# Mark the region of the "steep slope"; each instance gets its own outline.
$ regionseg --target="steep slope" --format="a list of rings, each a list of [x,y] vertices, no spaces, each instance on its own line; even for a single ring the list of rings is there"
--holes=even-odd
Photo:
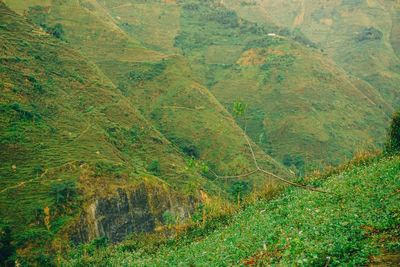
[[[189,218],[200,198],[200,189],[210,194],[212,198],[224,193],[187,164],[185,156],[146,120],[131,103],[97,67],[65,43],[35,27],[0,3],[0,39],[1,47],[0,88],[1,92],[0,105],[0,220],[12,226],[13,239],[24,255],[23,247],[30,253],[28,259],[40,261],[40,257],[69,245],[69,239],[78,242],[87,241],[104,235],[112,241],[118,241],[130,233],[152,231],[164,223],[163,215],[166,211],[182,222]]]
[[[180,28],[178,32],[166,32],[165,41],[172,42],[190,62],[190,66],[201,84],[205,84],[221,103],[231,112],[234,101],[242,100],[249,105],[246,126],[243,120],[238,120],[242,128],[246,128],[250,136],[264,151],[288,165],[295,166],[301,173],[305,165],[336,164],[357,150],[381,145],[385,126],[392,109],[391,105],[370,85],[364,81],[348,75],[337,65],[318,51],[303,46],[312,42],[304,37],[269,23],[262,25],[243,20],[238,14],[228,9],[218,1],[183,1],[175,3],[128,1],[107,1],[104,6],[114,18],[118,18],[120,24],[128,35],[140,39],[145,45],[153,45],[165,50],[167,46],[160,46],[157,40],[158,33],[151,30],[156,26],[172,29]],[[137,32],[137,28],[147,33],[146,38]],[[155,17],[152,24],[145,23],[147,19]],[[176,21],[176,14],[180,14],[180,22]],[[159,11],[158,16],[154,15],[155,10]],[[174,21],[167,20],[174,17]],[[171,48],[170,53],[176,50]]]
[[[82,52],[97,64],[103,71],[147,118],[153,122],[162,133],[166,136],[189,157],[194,156],[214,172],[220,175],[228,175],[241,174],[254,168],[253,160],[242,130],[235,122],[231,116],[207,90],[196,81],[195,77],[183,58],[172,55],[166,55],[143,47],[131,36],[120,30],[115,30],[118,24],[108,25],[111,20],[102,20],[103,8],[95,1],[85,1],[78,3],[74,1],[65,1],[61,4],[53,5],[43,2],[43,6],[36,6],[26,2],[25,7],[29,18],[39,24],[43,16],[46,24],[53,25],[57,23],[61,23],[65,32],[64,38],[74,47]],[[253,144],[259,160],[265,168],[282,175],[291,175],[280,165]],[[269,181],[263,176],[255,175],[247,179],[250,184],[261,185]],[[130,9],[129,3],[123,2],[118,2],[110,9]],[[228,182],[217,179],[215,182],[228,189],[235,180]],[[115,16],[112,21],[122,21],[121,17]],[[7,2],[12,8],[19,9],[12,2]],[[210,172],[207,177],[213,179],[217,178]],[[70,13],[74,13],[74,20],[70,20]],[[119,26],[129,27],[120,22]]]
[[[400,224],[399,195],[400,157],[371,159],[352,165],[322,181],[313,181],[323,185],[324,189],[337,194],[333,195],[322,194],[291,188],[282,195],[272,201],[262,200],[250,206],[235,216],[229,224],[212,231],[203,237],[192,240],[184,237],[151,251],[138,250],[124,251],[124,246],[100,250],[88,258],[79,257],[79,253],[65,263],[70,266],[95,266],[100,263],[114,266],[124,264],[136,266],[217,266],[222,265],[237,266],[368,266],[372,261],[372,266],[397,266],[400,261],[399,243],[400,239],[398,228]]]
[[[272,21],[282,27],[293,29],[299,29],[312,41],[316,44],[348,72],[364,80],[374,86],[387,102],[396,107],[400,104],[400,72],[399,67],[400,59],[398,55],[399,31],[398,15],[400,11],[400,5],[398,1],[392,1],[388,0],[382,1],[375,0],[361,1],[289,1],[264,0],[260,1],[244,1],[245,5],[233,0],[226,0],[225,4],[238,12],[242,16],[252,21],[256,21],[260,23],[268,23]]]

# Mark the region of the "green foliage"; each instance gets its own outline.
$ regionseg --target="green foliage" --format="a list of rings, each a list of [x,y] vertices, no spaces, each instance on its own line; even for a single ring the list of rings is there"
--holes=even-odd
[[[284,194],[272,200],[261,200],[235,215],[227,225],[218,225],[210,231],[200,227],[190,234],[199,233],[207,238],[192,238],[185,236],[146,252],[139,250],[126,252],[115,250],[101,252],[95,256],[104,263],[117,265],[122,263],[137,266],[162,266],[192,265],[199,266],[244,265],[245,261],[252,262],[258,266],[293,266],[363,266],[368,265],[372,255],[379,254],[381,250],[392,249],[396,251],[400,238],[398,227],[400,220],[400,211],[398,205],[398,190],[400,181],[397,177],[400,170],[399,157],[393,158],[378,158],[359,166],[351,166],[343,172],[318,182],[326,189],[338,195],[321,194],[291,187],[286,190]],[[202,209],[198,208],[193,218],[201,220]]]
[[[47,32],[55,37],[59,39],[63,39],[65,32],[62,24],[58,23],[52,26],[48,25],[49,12],[48,8],[41,6],[37,5],[37,6],[30,7],[28,13],[28,18],[34,23],[41,27]]]
[[[136,143],[139,139],[140,135],[140,130],[135,126],[133,126],[129,129],[118,127],[108,127],[106,130],[107,137],[109,141],[119,149],[122,150],[130,149],[130,146]]]
[[[65,182],[54,184],[51,189],[55,200],[55,204],[60,207],[65,205],[72,201],[75,196],[77,195],[77,191],[76,187],[75,182],[71,181],[65,181]]]
[[[248,195],[252,191],[252,187],[250,183],[247,181],[235,181],[230,187],[229,192],[231,196],[234,200],[240,199],[241,200]]]
[[[154,79],[158,76],[162,74],[165,70],[167,66],[167,63],[164,59],[163,61],[155,63],[151,63],[145,64],[141,66],[136,69],[129,72],[128,75],[128,79],[135,84],[141,83],[146,81],[150,81]]]
[[[309,47],[316,48],[318,48],[318,45],[305,36],[299,29],[295,29],[291,34],[292,38],[296,41]]]
[[[102,248],[106,247],[109,243],[109,241],[107,237],[98,237],[91,241],[91,245],[98,249],[101,248]]]
[[[162,215],[162,220],[164,224],[168,226],[172,226],[172,225],[176,224],[176,219],[175,217],[170,211],[166,210]]]
[[[15,102],[11,104],[0,104],[0,112],[9,112],[14,114],[17,120],[33,121],[37,121],[41,119],[42,118],[40,114],[36,111],[35,111],[34,107],[24,105],[18,102]]]
[[[358,35],[356,38],[356,41],[359,42],[370,41],[377,40],[381,40],[383,36],[383,33],[379,30],[373,27],[367,27],[369,28],[364,28]]]
[[[43,93],[44,91],[43,87],[36,79],[36,78],[32,76],[28,76],[28,82],[29,80],[32,84],[34,91],[38,93]]]
[[[294,155],[285,154],[282,160],[282,163],[287,167],[295,166],[293,167],[295,167],[297,171],[297,175],[300,176],[304,175],[305,163],[303,156],[298,154]]]
[[[106,175],[115,177],[120,178],[123,174],[126,168],[125,167],[122,163],[120,164],[115,164],[115,163],[103,160],[99,161],[98,160],[95,164],[95,176],[102,176]]]
[[[8,225],[0,222],[0,266],[13,266],[13,257],[15,253],[15,248],[13,244],[12,243],[12,234],[11,227]]]
[[[160,176],[161,174],[161,168],[160,164],[158,160],[153,160],[147,167],[147,171],[148,171],[153,174],[157,176]]]
[[[208,163],[205,162],[192,156],[192,157],[186,159],[186,163],[187,167],[196,171],[202,174],[202,176],[203,176],[211,180],[213,180],[216,178],[212,171],[211,170]]]
[[[28,228],[23,232],[16,235],[16,244],[18,247],[22,247],[28,243],[30,243],[38,245],[43,246],[54,236],[52,232],[46,229],[42,228]]]
[[[400,112],[397,112],[393,114],[393,115],[388,134],[388,139],[386,143],[386,151],[390,153],[400,153]]]
[[[191,157],[198,158],[200,157],[200,153],[198,149],[194,144],[189,143],[187,144],[180,144],[179,146],[181,147],[182,151],[182,152]]]
[[[248,105],[240,101],[235,101],[233,104],[233,111],[234,115],[240,117],[245,115],[248,107]]]
[[[226,27],[236,28],[239,24],[238,20],[239,20],[237,15],[235,11],[229,10],[224,7],[216,7],[218,8],[209,9],[207,13],[205,14],[205,18],[210,21],[214,21],[223,25]]]
[[[58,23],[56,24],[52,27],[48,27],[47,30],[50,33],[57,38],[62,39],[64,35],[65,31],[64,33],[64,29],[62,25],[63,24]]]

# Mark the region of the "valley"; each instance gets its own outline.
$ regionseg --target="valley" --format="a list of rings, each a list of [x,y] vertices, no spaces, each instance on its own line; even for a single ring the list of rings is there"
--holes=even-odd
[[[397,123],[392,114],[399,109],[400,97],[399,15],[400,2],[387,0],[349,1],[206,0],[78,0],[1,0],[0,6],[0,249],[7,257],[4,266],[159,266],[280,265],[325,266],[366,265],[374,255],[398,252],[398,157],[395,149],[389,153],[388,129]],[[336,229],[339,236],[323,239],[303,229],[311,229],[311,224],[317,225],[323,233],[332,234],[329,229]],[[313,208],[326,210],[308,222],[303,215]],[[342,222],[347,222],[354,231],[347,233]],[[353,191],[358,193],[354,208],[351,196]],[[305,240],[299,236],[297,230],[306,234]],[[368,155],[357,163],[357,156]],[[388,196],[388,203],[377,205]],[[352,214],[360,214],[360,218],[353,219]],[[378,250],[379,245],[385,246],[385,251]],[[320,191],[333,191],[335,196]],[[313,251],[306,255],[301,250]]]

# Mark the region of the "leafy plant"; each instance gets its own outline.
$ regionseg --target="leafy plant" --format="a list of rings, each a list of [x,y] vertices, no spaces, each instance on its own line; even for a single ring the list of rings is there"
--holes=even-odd
[[[52,193],[54,197],[56,205],[58,206],[62,206],[66,204],[70,201],[76,196],[77,192],[76,186],[74,182],[72,181],[67,181],[57,184],[52,185]]]
[[[148,165],[147,169],[149,172],[157,176],[161,175],[161,168],[160,164],[158,160],[154,160]]]
[[[239,116],[243,116],[246,112],[248,107],[248,105],[240,101],[235,101],[233,104],[233,111],[235,115],[239,117]]]
[[[386,145],[386,150],[390,153],[399,153],[400,151],[400,112],[397,112],[393,114],[393,115],[388,134],[388,139]]]
[[[176,219],[172,213],[170,211],[166,210],[162,215],[162,217],[163,223],[167,225],[167,226],[171,226],[175,224],[176,224]]]
[[[241,200],[250,193],[252,189],[251,184],[247,181],[235,181],[230,187],[229,192],[233,198],[233,199],[240,200]]]

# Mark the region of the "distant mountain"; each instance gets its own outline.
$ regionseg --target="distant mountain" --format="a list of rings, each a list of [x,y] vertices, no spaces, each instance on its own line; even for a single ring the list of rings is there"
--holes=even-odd
[[[234,10],[243,17],[251,21],[261,23],[268,23],[272,22],[279,26],[295,31],[300,31],[320,49],[347,71],[351,75],[362,79],[370,84],[380,93],[387,103],[396,107],[400,106],[400,56],[399,51],[400,43],[400,2],[388,0],[381,1],[375,0],[362,1],[358,0],[334,1],[286,1],[265,0],[255,1],[249,0],[244,1],[226,0],[225,5]]]

